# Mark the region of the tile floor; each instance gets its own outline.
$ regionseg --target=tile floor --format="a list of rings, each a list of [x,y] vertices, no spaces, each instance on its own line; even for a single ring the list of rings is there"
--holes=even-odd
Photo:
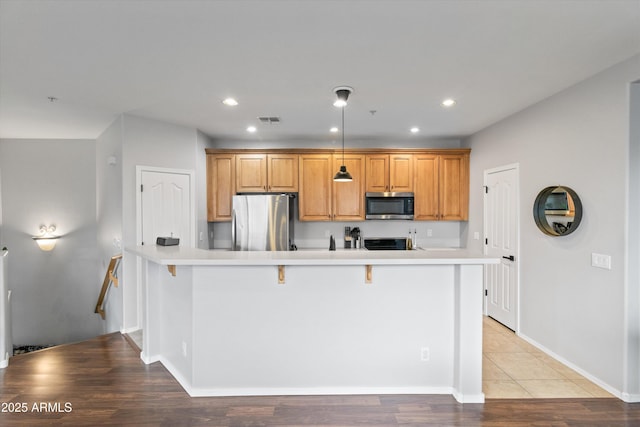
[[[519,337],[515,333],[489,317],[485,317],[483,325],[483,390],[486,399],[497,398],[560,398],[615,397],[609,393],[566,366],[547,355]]]

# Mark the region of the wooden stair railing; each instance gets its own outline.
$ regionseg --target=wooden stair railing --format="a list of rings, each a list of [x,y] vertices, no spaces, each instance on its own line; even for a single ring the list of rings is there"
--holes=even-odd
[[[110,284],[113,283],[115,287],[118,287],[118,283],[117,270],[121,260],[122,254],[112,256],[102,285],[100,294],[94,312],[100,314],[103,320],[105,317],[105,313],[103,305],[105,297],[108,291]]]

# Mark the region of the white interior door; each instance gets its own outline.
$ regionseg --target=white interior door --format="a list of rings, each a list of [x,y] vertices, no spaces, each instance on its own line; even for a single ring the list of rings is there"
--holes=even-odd
[[[501,263],[496,265],[487,265],[486,272],[486,299],[487,314],[491,317],[513,330],[517,328],[518,286],[519,238],[518,203],[518,165],[512,165],[485,171],[485,196],[484,200],[485,220],[485,253],[492,257],[500,258]]]
[[[136,184],[138,191],[136,199],[136,210],[137,224],[136,237],[138,244],[155,245],[157,237],[176,237],[180,239],[180,247],[195,247],[195,213],[194,172],[189,170],[183,170],[159,168],[144,166],[136,166]],[[135,265],[136,287],[123,288],[124,308],[123,329],[128,332],[143,328],[144,307],[143,272],[141,259],[136,257]],[[126,319],[135,319],[134,323]]]
[[[175,237],[180,239],[180,246],[191,247],[194,240],[192,233],[192,227],[193,221],[191,209],[192,204],[191,197],[191,178],[189,174],[142,170],[141,175],[141,241],[143,245],[155,244],[157,237]]]

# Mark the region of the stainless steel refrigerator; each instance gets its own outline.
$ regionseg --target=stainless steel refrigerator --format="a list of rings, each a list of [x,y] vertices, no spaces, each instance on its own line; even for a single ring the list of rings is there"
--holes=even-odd
[[[250,194],[232,196],[232,250],[239,251],[286,251],[295,249],[294,238],[294,210],[295,194]]]

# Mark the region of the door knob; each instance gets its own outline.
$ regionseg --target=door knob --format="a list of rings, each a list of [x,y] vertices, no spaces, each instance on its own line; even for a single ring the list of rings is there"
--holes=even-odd
[[[502,256],[503,259],[506,259],[511,261],[515,261],[515,257],[512,255],[508,256]]]

